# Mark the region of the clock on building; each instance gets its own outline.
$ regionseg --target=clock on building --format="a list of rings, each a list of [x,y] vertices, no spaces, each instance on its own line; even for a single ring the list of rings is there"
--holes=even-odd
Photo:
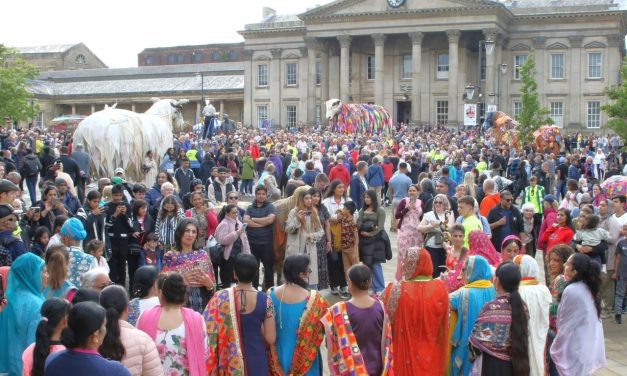
[[[404,4],[405,2],[405,0],[387,0],[389,6],[393,8],[397,8]]]

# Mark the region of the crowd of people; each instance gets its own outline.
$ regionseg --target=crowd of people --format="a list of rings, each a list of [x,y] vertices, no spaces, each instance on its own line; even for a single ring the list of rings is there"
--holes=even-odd
[[[627,197],[607,191],[602,182],[613,176],[627,175],[627,154],[616,136],[567,135],[560,154],[527,146],[517,151],[476,130],[452,130],[442,126],[415,128],[400,124],[391,135],[344,135],[326,131],[229,129],[203,138],[193,133],[181,134],[162,158],[149,151],[142,162],[144,181],[129,182],[121,166],[110,176],[93,176],[90,171],[91,155],[65,135],[38,130],[0,132],[0,344],[0,375],[65,375],[70,369],[77,374],[146,375],[388,375],[589,375],[606,364],[602,320],[611,318],[620,325],[627,305]],[[386,281],[382,264],[393,262],[394,279]],[[321,357],[323,342],[328,356]]]

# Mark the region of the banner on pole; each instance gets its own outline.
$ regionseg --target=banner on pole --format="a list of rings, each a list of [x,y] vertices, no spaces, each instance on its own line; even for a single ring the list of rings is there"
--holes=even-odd
[[[477,104],[464,104],[464,126],[476,126],[477,124]]]

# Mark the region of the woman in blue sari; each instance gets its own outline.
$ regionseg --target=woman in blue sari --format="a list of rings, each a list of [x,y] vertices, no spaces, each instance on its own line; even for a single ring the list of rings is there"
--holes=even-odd
[[[485,303],[495,299],[496,293],[491,280],[494,274],[492,268],[486,259],[481,256],[470,256],[464,268],[466,285],[449,295],[452,313],[451,322],[452,333],[451,340],[451,354],[450,375],[456,376],[461,375],[470,375],[471,366],[469,346],[469,339],[475,323]]]
[[[39,257],[32,253],[26,253],[16,258],[12,265],[9,276],[6,294],[8,304],[0,314],[0,343],[4,349],[0,353],[0,373],[7,373],[11,376],[18,376],[22,374],[22,354],[27,347],[35,341],[35,333],[41,317],[40,310],[44,302],[42,290],[44,284],[42,280],[45,279],[45,262]]]

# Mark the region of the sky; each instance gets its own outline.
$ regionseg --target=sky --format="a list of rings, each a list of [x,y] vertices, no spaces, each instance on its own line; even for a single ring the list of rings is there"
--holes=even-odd
[[[145,48],[230,42],[242,42],[243,38],[236,31],[244,29],[245,24],[259,22],[262,18],[262,10],[264,6],[275,9],[278,14],[299,14],[314,6],[328,4],[331,0],[157,0],[109,0],[102,2],[78,0],[19,0],[3,3],[2,21],[0,25],[0,43],[13,47],[36,46],[54,44],[70,44],[82,42],[110,68],[132,67],[137,66],[137,54]]]

